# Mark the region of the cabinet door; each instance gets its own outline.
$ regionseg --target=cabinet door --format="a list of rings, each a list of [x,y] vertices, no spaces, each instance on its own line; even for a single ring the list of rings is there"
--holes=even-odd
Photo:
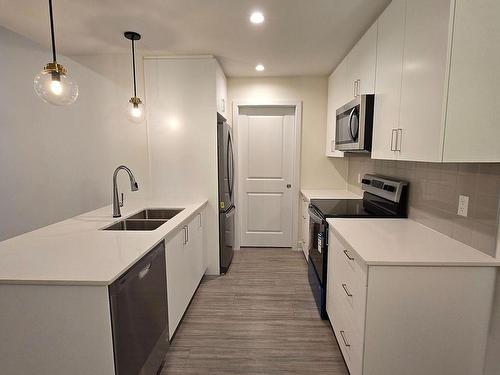
[[[183,228],[171,239],[166,243],[166,264],[168,303],[169,331],[169,336],[171,339],[190,301],[190,288],[189,275],[186,271],[186,263],[184,251],[185,243],[185,230]]]
[[[403,59],[405,24],[406,0],[393,0],[379,18],[378,23],[378,32],[377,49],[375,99],[373,132],[372,159],[395,159],[397,156],[395,143],[399,124]]]
[[[499,22],[500,6],[500,0],[483,0],[479,4],[473,1],[457,0],[455,11],[447,113],[446,122],[446,128],[443,160],[451,162],[500,162],[500,148],[498,144],[500,137],[500,89],[500,48],[500,26]]]
[[[341,106],[339,98],[339,93],[336,91],[341,89],[341,82],[339,82],[340,76],[339,78],[340,70],[336,71],[331,74],[328,81],[328,96],[327,119],[326,153],[326,156],[331,157],[343,157],[343,152],[335,150],[335,139],[336,117],[336,112],[337,108]]]
[[[225,75],[218,63],[216,63],[216,91],[217,107],[217,111],[224,116],[227,116],[228,110],[229,110],[227,100],[227,83]]]
[[[332,101],[334,110],[333,113],[335,115],[337,109],[347,103],[353,99],[353,85],[351,79],[349,75],[348,66],[348,58],[347,55],[337,67],[334,72],[334,79],[333,84],[334,88],[333,95],[333,101]]]
[[[302,249],[306,260],[308,260],[309,244],[309,212],[308,214],[309,206],[309,202],[306,198],[302,197],[301,212],[301,219],[302,245]]]
[[[352,97],[364,94],[373,94],[375,91],[376,50],[377,46],[377,22],[375,22],[352,49],[348,56],[348,74],[350,78],[350,83],[353,93]]]
[[[403,160],[441,162],[443,144],[446,77],[449,59],[449,33],[451,13],[451,0],[412,0],[407,2],[405,33],[405,40],[402,83],[400,124],[401,132],[398,146],[401,150],[397,158]]]

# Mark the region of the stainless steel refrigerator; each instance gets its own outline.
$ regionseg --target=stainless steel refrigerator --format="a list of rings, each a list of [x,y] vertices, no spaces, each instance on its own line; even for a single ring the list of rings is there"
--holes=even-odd
[[[235,238],[235,216],[236,208],[234,202],[235,173],[234,150],[233,145],[232,130],[224,117],[219,114],[217,116],[217,137],[218,159],[218,183],[219,205],[219,236],[220,258],[220,273],[227,273],[233,257]]]

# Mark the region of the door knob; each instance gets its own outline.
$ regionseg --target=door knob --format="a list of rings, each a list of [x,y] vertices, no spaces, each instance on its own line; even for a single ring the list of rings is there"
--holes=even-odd
[[[290,189],[292,185],[291,184],[287,184],[286,186],[289,190]]]

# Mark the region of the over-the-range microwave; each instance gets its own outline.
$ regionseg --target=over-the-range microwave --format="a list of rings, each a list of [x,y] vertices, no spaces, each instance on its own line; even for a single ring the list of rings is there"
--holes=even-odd
[[[370,152],[372,144],[373,112],[374,114],[374,94],[361,95],[338,109],[336,115],[335,148],[340,151],[355,152]]]

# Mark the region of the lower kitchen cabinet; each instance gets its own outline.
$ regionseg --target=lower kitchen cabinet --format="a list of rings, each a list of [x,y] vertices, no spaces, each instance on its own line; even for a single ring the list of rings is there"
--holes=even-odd
[[[301,195],[301,211],[299,219],[301,231],[300,229],[301,236],[300,241],[300,245],[303,252],[306,260],[308,260],[309,246],[309,239],[310,235],[309,230],[309,200],[305,197]]]
[[[203,212],[200,212],[189,221],[189,223],[180,229],[166,244],[166,262],[167,284],[168,306],[169,330],[169,337],[172,338],[206,270],[204,253],[203,226]]]
[[[395,374],[416,375],[481,375],[483,370],[496,269],[492,267],[460,266],[367,265],[354,249],[331,229],[329,233],[327,300],[327,310],[334,332],[351,375],[391,375]]]

